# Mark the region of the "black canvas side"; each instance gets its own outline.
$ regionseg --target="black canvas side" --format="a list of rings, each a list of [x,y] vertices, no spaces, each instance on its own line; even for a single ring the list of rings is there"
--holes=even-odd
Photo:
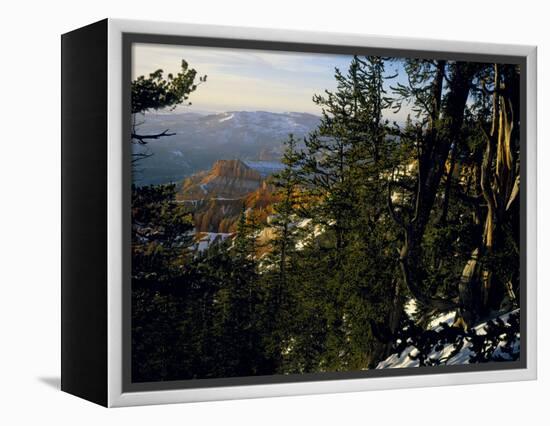
[[[61,62],[62,76],[61,106],[62,112],[61,134],[62,154],[61,188],[62,194],[61,219],[62,260],[61,275],[61,390],[105,406],[107,405],[107,64],[108,20],[98,22],[61,36],[62,56]]]

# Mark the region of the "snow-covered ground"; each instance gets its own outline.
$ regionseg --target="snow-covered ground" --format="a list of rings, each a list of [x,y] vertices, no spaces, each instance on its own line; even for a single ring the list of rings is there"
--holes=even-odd
[[[441,350],[434,350],[429,354],[429,358],[442,360],[446,359],[445,365],[461,365],[470,363],[470,357],[473,353],[471,349],[472,344],[466,340],[462,349],[452,356],[454,349],[453,343],[445,344]],[[376,369],[395,368],[407,368],[419,366],[419,360],[413,358],[418,354],[418,350],[411,345],[402,352],[400,356],[396,353],[392,354],[386,359],[378,364]],[[454,322],[455,312],[449,312],[440,315],[431,321],[428,328],[432,330],[438,331],[442,329],[441,323],[444,323],[450,326]],[[502,349],[506,342],[501,340],[492,356],[509,357]],[[474,327],[477,335],[486,335],[485,328],[488,322],[483,322]],[[508,323],[508,319],[511,315],[519,312],[519,309],[498,316],[504,323]],[[513,353],[518,354],[520,350],[520,341],[519,337],[513,342]],[[408,306],[410,308],[411,301],[406,306],[406,313]]]
[[[295,246],[298,251],[304,250],[304,248],[315,241],[315,239],[324,233],[324,228],[322,225],[316,224],[312,226],[314,220],[310,219],[302,219],[294,225],[300,229],[306,229],[310,228],[310,232],[305,236],[301,239],[296,242]]]
[[[220,123],[226,121],[230,120],[234,118],[234,114],[230,114],[224,117],[219,120]]]
[[[200,238],[196,244],[196,250],[200,252],[205,250],[212,244],[216,242],[221,242],[232,235],[234,234],[229,233],[216,233],[209,232],[205,233],[201,233]]]

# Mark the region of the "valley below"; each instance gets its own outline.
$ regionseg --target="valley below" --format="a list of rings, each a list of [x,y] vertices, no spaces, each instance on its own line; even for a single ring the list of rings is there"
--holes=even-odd
[[[133,170],[133,181],[136,186],[175,184],[177,189],[176,198],[177,203],[184,205],[192,215],[195,228],[196,248],[200,251],[212,244],[234,235],[241,214],[252,215],[258,223],[265,224],[273,213],[273,206],[276,201],[275,188],[270,183],[270,177],[284,168],[281,159],[284,148],[284,141],[292,134],[297,138],[303,138],[319,124],[319,117],[311,114],[298,112],[280,113],[260,111],[231,111],[222,113],[202,114],[192,112],[164,114],[158,113],[145,114],[139,128],[141,133],[152,134],[166,129],[173,135],[145,145],[133,145],[133,154],[144,154],[148,157]]]

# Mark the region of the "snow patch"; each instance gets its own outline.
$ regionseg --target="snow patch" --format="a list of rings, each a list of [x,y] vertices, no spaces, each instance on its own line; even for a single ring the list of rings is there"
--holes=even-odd
[[[455,311],[451,311],[451,312],[446,313],[439,316],[434,319],[429,323],[427,328],[430,329],[438,331],[442,328],[440,323],[444,323],[450,326],[453,324],[456,316],[456,312]]]
[[[391,355],[376,366],[376,369],[395,368],[410,368],[419,366],[419,360],[413,359],[408,355],[414,357],[418,354],[418,350],[411,345],[402,352],[400,356],[396,353]],[[466,341],[460,351],[451,358],[447,359],[444,365],[458,365],[469,364],[470,358],[473,353],[471,350],[471,343]],[[445,323],[449,325],[453,323],[456,313],[453,311],[441,315],[433,319],[430,323],[428,328],[436,331],[441,329],[441,323]],[[430,359],[445,359],[449,357],[454,350],[454,345],[449,343],[445,345],[440,351],[433,350],[429,355]],[[508,357],[502,350],[506,343],[505,341],[500,341],[494,353],[494,356]],[[477,335],[481,335],[485,334],[485,327],[488,322],[483,322],[474,327]],[[506,323],[510,315],[520,312],[518,309],[499,316],[499,318]],[[520,352],[520,340],[518,337],[513,345],[513,351],[515,355]]]
[[[228,121],[234,118],[234,114],[230,114],[230,115],[219,120],[220,124],[222,122]]]
[[[404,307],[404,311],[407,316],[409,319],[413,319],[417,311],[417,304],[416,299],[412,298],[405,303]]]
[[[233,234],[229,233],[217,233],[207,232],[205,233],[200,233],[204,236],[201,236],[196,245],[196,250],[201,252],[209,248],[214,243],[222,242]]]

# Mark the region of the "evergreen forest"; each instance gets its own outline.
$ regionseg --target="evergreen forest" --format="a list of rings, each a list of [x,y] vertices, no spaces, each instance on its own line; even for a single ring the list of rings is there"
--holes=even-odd
[[[186,184],[133,185],[131,201],[132,233],[131,251],[132,297],[132,382],[141,382],[352,371],[413,366],[424,367],[519,360],[520,327],[520,74],[518,65],[448,60],[353,56],[347,69],[334,69],[335,88],[312,94],[312,101],[322,111],[317,126],[305,136],[289,135],[282,143],[279,169],[260,178],[240,164],[231,163],[231,173],[241,173],[232,180],[221,180],[222,166],[214,182],[260,182],[250,192],[231,201],[232,217],[224,222],[224,233],[198,248],[198,204],[188,200],[193,179]],[[136,176],[152,157],[146,148],[170,139],[172,131],[160,127],[157,132],[144,131],[140,122],[145,114],[191,105],[194,96],[216,76],[202,76],[183,60],[178,74],[165,74],[161,69],[133,80],[131,96],[132,122],[133,172]],[[391,117],[404,109],[408,111],[406,122],[398,122]],[[200,219],[211,223],[214,212],[203,210]],[[197,183],[190,194],[201,193]]]

